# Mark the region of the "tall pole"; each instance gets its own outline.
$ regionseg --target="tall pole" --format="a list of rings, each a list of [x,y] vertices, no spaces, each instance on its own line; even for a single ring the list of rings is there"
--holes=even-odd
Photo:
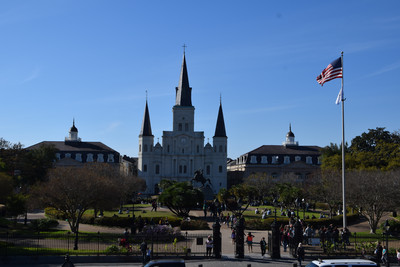
[[[341,52],[342,70],[342,98],[342,148],[342,187],[343,207],[343,228],[347,227],[346,209],[345,184],[345,137],[344,116],[344,103],[345,99],[344,94],[344,75],[343,71],[344,67],[343,60],[343,51]]]

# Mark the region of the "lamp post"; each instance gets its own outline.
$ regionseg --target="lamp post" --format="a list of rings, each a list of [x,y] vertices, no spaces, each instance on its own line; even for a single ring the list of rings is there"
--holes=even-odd
[[[305,215],[306,205],[304,197],[302,200],[303,212],[303,220],[307,219],[305,217]]]
[[[390,225],[388,221],[388,219],[386,219],[384,226],[385,227],[386,243],[386,266],[390,266],[389,259],[389,251],[388,240]]]

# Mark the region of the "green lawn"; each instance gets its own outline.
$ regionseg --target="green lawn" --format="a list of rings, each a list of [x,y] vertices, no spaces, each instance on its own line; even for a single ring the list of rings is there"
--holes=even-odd
[[[135,210],[134,213],[137,218],[139,215],[143,218],[160,217],[176,217],[173,213],[168,210],[163,209],[165,210],[160,211],[158,208],[157,212],[153,211],[151,211],[151,204],[135,204],[134,207]],[[129,211],[129,213],[126,213],[125,208],[130,208],[128,209],[132,210],[132,204],[129,205],[124,205],[124,211],[120,214],[118,214],[119,209],[115,209],[110,211],[105,211],[104,210],[103,215],[107,217],[112,217],[114,214],[120,217],[132,217],[133,213],[132,211]],[[85,215],[91,215],[95,214],[93,209],[85,211]]]
[[[275,217],[274,216],[275,207],[273,206],[251,206],[242,214],[247,218],[252,219],[261,218],[262,214],[261,215],[262,210],[266,210],[270,209],[272,211],[271,215],[267,216],[267,218]],[[319,218],[319,212],[305,212],[304,214],[303,210],[299,210],[298,212],[300,217],[300,219],[306,219],[303,217],[307,217],[307,215],[310,219],[313,215],[317,218]],[[277,218],[287,218],[287,216],[281,216],[281,213],[280,209],[275,210],[277,214]],[[255,210],[257,207],[260,213],[261,214],[255,214]],[[297,215],[297,210],[295,212]]]

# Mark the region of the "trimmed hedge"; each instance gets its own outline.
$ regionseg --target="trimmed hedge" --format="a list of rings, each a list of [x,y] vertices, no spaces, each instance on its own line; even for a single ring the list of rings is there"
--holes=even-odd
[[[311,219],[305,220],[305,223],[310,225],[314,227],[314,229],[318,229],[323,226],[327,226],[331,224],[338,226],[342,226],[343,222],[343,216],[334,216],[333,218]],[[246,220],[245,225],[246,229],[251,230],[271,230],[271,225],[274,220],[273,216],[266,219],[252,219]],[[357,222],[359,219],[359,214],[348,214],[347,217],[347,221],[349,224]],[[279,218],[278,216],[277,221],[279,225],[287,225],[289,222],[288,218]]]
[[[107,217],[106,216],[95,218],[89,215],[83,215],[81,221],[81,223],[85,224],[89,224],[102,226],[113,227],[130,228],[132,223],[132,217],[121,217],[117,216]],[[64,213],[54,208],[49,207],[45,209],[45,213],[49,218],[61,220],[67,219]],[[168,222],[172,227],[176,227],[181,226],[181,219],[176,217],[168,217]],[[157,224],[160,220],[164,220],[165,216],[161,217],[152,217],[154,223]],[[136,225],[138,221],[138,217],[136,217]],[[144,221],[148,218],[143,218]]]
[[[209,230],[210,228],[207,222],[203,220],[194,220],[188,221],[184,220],[186,221],[182,221],[180,227],[181,225],[181,230]]]

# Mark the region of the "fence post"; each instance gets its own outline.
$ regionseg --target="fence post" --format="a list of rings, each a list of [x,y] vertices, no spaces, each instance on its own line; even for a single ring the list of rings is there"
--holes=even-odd
[[[98,233],[97,238],[97,246],[98,244],[97,249],[97,255],[99,258],[99,247],[100,239],[99,241],[100,237],[100,233],[99,231],[98,231],[97,235]]]
[[[188,249],[188,233],[186,230],[185,236],[186,246],[185,244],[186,250],[187,251]],[[187,254],[186,252],[186,257],[187,255]]]
[[[270,238],[269,243],[270,245],[269,250],[271,258],[276,259],[277,259],[281,258],[280,251],[280,231],[278,221],[277,223],[276,218],[271,225],[271,235],[269,235]]]
[[[68,231],[67,234],[67,252],[69,255],[69,241],[70,231]]]
[[[40,236],[38,235],[40,235],[40,231],[39,230],[37,234],[37,238],[36,253],[37,257],[38,255],[39,241]]]
[[[357,234],[355,231],[354,236],[355,240],[354,241],[354,247],[356,250],[357,244]]]
[[[9,237],[9,233],[7,230],[6,235],[6,240],[5,255],[7,259],[8,253],[8,243]]]
[[[214,224],[213,225],[213,241],[214,247],[213,245],[214,254],[216,259],[220,259],[221,257],[222,244],[221,239],[221,234],[220,230],[221,226],[217,217],[216,220]]]

